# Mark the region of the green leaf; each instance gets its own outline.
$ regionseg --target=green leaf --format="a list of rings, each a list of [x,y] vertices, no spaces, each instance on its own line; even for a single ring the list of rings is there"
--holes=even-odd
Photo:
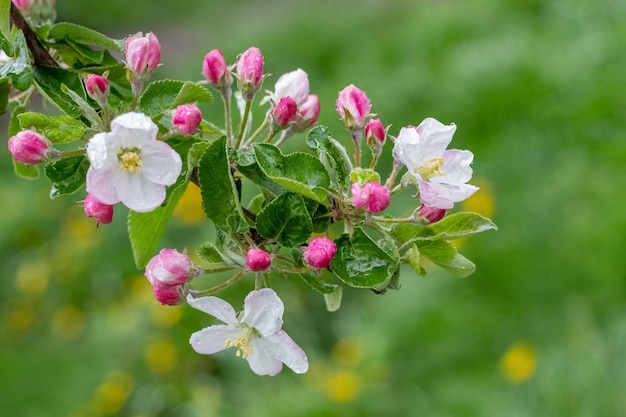
[[[81,116],[82,112],[80,108],[62,89],[62,85],[66,85],[67,87],[75,92],[82,92],[81,96],[85,98],[82,80],[78,74],[68,70],[61,68],[40,66],[35,68],[33,75],[35,82],[44,96],[53,103],[70,116],[75,117]]]
[[[50,180],[52,185],[50,193],[50,198],[56,198],[74,193],[84,185],[87,171],[90,165],[88,159],[83,155],[79,155],[58,159],[47,164],[44,169],[45,174]]]
[[[306,138],[306,143],[309,148],[317,152],[329,173],[331,173],[334,181],[341,189],[348,178],[348,174],[352,169],[352,164],[344,146],[333,138],[326,126],[316,126],[310,130]]]
[[[210,242],[205,242],[198,248],[196,252],[198,256],[208,264],[209,264],[210,268],[220,268],[232,266],[233,267],[238,267],[237,263],[234,263],[227,257],[223,254]]]
[[[258,215],[256,221],[256,228],[258,233],[264,238],[277,241],[287,247],[293,247],[298,246],[305,242],[310,236],[313,230],[313,226],[303,196],[293,193],[286,193],[281,195],[266,205]]]
[[[0,115],[6,113],[8,107],[10,92],[11,94],[11,86],[8,79],[2,78],[0,81]]]
[[[405,254],[405,257],[412,269],[419,275],[425,276],[425,270],[421,266],[420,253],[419,249],[417,245],[413,244],[407,251]]]
[[[178,187],[170,192],[165,206],[161,206],[150,212],[140,213],[129,211],[128,220],[128,231],[135,262],[136,266],[141,269],[145,267],[152,257],[164,232],[175,207],[182,196],[186,187]]]
[[[352,235],[344,234],[335,240],[337,247],[337,252],[329,267],[343,282],[353,287],[362,288],[372,288],[376,290],[382,290],[387,286],[398,269],[398,262],[394,259],[365,233],[361,228],[357,226]]]
[[[333,292],[329,293],[324,293],[324,297],[326,305],[327,311],[331,312],[335,312],[340,308],[342,299],[342,292],[343,288],[341,286],[337,286]]]
[[[326,206],[328,205],[327,194],[325,190],[330,184],[328,173],[321,162],[316,158],[308,154],[297,152],[287,155],[283,155],[281,151],[275,146],[268,144],[255,144],[254,147],[256,159],[261,170],[274,182],[291,191],[316,201]]]
[[[250,229],[242,210],[234,180],[231,174],[230,162],[226,151],[226,137],[222,137],[209,145],[203,154],[199,162],[198,177],[203,203],[203,208],[208,218],[212,220],[216,226],[228,232],[245,233]]]
[[[488,230],[497,230],[497,226],[489,219],[473,212],[461,212],[448,215],[438,222],[433,224],[428,227],[433,233],[432,239],[442,239],[447,240],[454,239],[472,234],[479,233]]]
[[[204,87],[197,83],[189,81],[185,82],[176,80],[161,80],[150,83],[141,96],[139,100],[139,109],[152,118],[166,110],[172,109],[181,104],[197,102],[208,102],[212,100],[212,94]]]
[[[336,291],[339,286],[334,284],[327,283],[321,280],[317,273],[310,271],[312,272],[308,272],[299,274],[302,279],[312,288],[318,292],[324,294],[330,294]]]
[[[312,211],[309,206],[309,213],[312,221],[313,227],[313,233],[321,234],[327,231],[330,226],[330,213],[328,208],[321,204],[317,204],[316,210]],[[314,201],[306,199],[308,201]]]
[[[82,138],[86,128],[83,123],[76,119],[65,115],[57,116],[50,116],[34,112],[26,112],[17,116],[22,129],[33,129],[40,133],[53,143],[67,143]]]
[[[238,171],[253,182],[260,186],[273,197],[277,196],[287,191],[285,188],[272,181],[263,171],[259,166],[256,160],[254,151],[250,149],[242,149],[234,152],[234,158],[238,168]]]
[[[96,128],[100,130],[105,130],[105,127],[101,117],[98,114],[91,106],[88,102],[77,93],[67,87],[66,85],[62,84],[61,87],[62,91],[68,95],[81,110],[84,116],[90,123],[92,128]]]
[[[458,253],[457,249],[449,242],[441,240],[434,240],[432,241],[417,241],[417,245],[422,256],[429,258],[433,262],[454,275],[461,278],[467,277],[473,273],[476,268],[474,264],[466,258]]]
[[[372,169],[368,168],[355,167],[350,173],[350,181],[353,183],[357,183],[362,186],[369,182],[375,182],[380,184],[381,181],[380,174],[376,171]]]
[[[48,35],[49,39],[54,39],[58,41],[63,40],[70,40],[74,43],[96,46],[102,48],[115,50],[119,52],[123,52],[124,42],[123,40],[114,40],[99,32],[73,23],[62,22],[54,25],[49,29]]]
[[[13,56],[13,49],[10,41],[11,37],[10,20],[10,14],[11,0],[0,0],[0,47],[8,56]]]
[[[13,42],[14,42],[15,56],[8,62],[0,67],[0,78],[10,78],[13,86],[17,89],[23,91],[29,88],[31,84],[33,75],[31,65],[30,57],[26,41],[22,32],[20,31],[16,31]]]

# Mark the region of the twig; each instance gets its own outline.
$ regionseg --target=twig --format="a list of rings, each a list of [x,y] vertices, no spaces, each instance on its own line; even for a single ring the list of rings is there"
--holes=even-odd
[[[10,16],[11,20],[16,27],[23,32],[27,45],[34,59],[35,66],[40,66],[59,67],[58,63],[54,60],[43,46],[15,4],[11,2]]]

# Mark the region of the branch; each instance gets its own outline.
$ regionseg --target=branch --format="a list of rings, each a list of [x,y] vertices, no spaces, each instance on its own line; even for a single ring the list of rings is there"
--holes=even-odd
[[[34,59],[35,66],[40,66],[42,65],[52,67],[59,67],[58,63],[54,60],[43,46],[19,10],[12,1],[11,3],[10,16],[11,20],[16,27],[23,32],[28,47]]]

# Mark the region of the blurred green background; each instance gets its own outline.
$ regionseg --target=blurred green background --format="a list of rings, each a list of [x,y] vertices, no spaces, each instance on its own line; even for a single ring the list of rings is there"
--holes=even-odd
[[[321,95],[321,120],[342,140],[348,139],[333,108],[338,91],[352,82],[366,91],[383,123],[392,125],[391,133],[430,116],[459,126],[452,147],[474,151],[474,181],[482,190],[462,207],[491,216],[501,229],[460,242],[461,252],[478,264],[476,274],[462,281],[429,265],[427,277],[417,277],[408,268],[401,277],[402,290],[378,296],[366,291],[345,291],[342,309],[327,314],[322,298],[297,282],[277,282],[286,307],[285,328],[309,355],[311,368],[301,377],[286,369],[278,377],[256,377],[232,350],[211,356],[196,355],[186,342],[191,333],[214,322],[211,318],[190,308],[161,306],[153,300],[146,279],[135,269],[125,231],[125,212],[117,207],[114,223],[97,228],[74,203],[85,195],[50,201],[48,180],[28,181],[13,177],[9,151],[0,149],[1,193],[5,199],[0,216],[0,415],[23,417],[55,416],[90,417],[115,415],[137,417],[421,415],[432,416],[626,416],[626,192],[626,4],[625,0],[389,1],[189,1],[111,0],[106,2],[58,0],[58,20],[83,24],[117,38],[140,31],[154,31],[162,42],[162,66],[154,73],[157,78],[200,79],[200,62],[209,49],[220,48],[229,62],[251,45],[264,52],[270,90],[278,75],[299,67],[308,72],[312,92]],[[194,217],[198,196],[190,190],[161,245],[194,250],[211,232],[210,226]],[[222,106],[219,100],[203,108],[206,118],[221,121]],[[236,307],[249,287],[223,293]],[[286,144],[293,149],[303,148],[301,135]],[[406,198],[400,210],[413,210]]]

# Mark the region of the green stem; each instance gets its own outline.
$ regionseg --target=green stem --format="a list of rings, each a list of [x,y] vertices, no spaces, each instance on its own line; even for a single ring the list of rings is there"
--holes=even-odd
[[[398,173],[401,166],[402,165],[394,163],[392,171],[389,176],[385,183],[385,187],[389,189],[391,189],[391,188],[395,182],[395,179]]]
[[[373,155],[369,168],[372,169],[374,169],[376,165],[379,158],[379,155],[375,155],[377,154]]]
[[[210,295],[214,294],[231,286],[240,280],[245,274],[246,270],[242,269],[235,275],[226,281],[222,282],[222,283],[210,288],[205,290],[195,291],[191,293],[195,296],[201,296]]]
[[[266,138],[264,139],[263,143],[268,144],[274,137],[278,131],[270,131],[270,132]]]
[[[268,122],[268,118],[265,118],[263,122],[257,129],[246,141],[243,146],[247,146],[251,144],[267,126]]]
[[[235,145],[235,149],[238,149],[239,147],[245,131],[251,108],[251,101],[247,100],[246,101],[246,102],[242,119],[239,131]]]
[[[232,125],[231,110],[230,89],[227,91],[222,91],[221,95],[224,102],[224,106],[225,128],[226,132],[227,142],[232,145],[232,139],[233,141],[232,132]]]
[[[371,219],[372,220],[376,222],[391,223],[415,223],[415,220],[412,216],[404,218],[389,218],[377,216],[372,216]]]

